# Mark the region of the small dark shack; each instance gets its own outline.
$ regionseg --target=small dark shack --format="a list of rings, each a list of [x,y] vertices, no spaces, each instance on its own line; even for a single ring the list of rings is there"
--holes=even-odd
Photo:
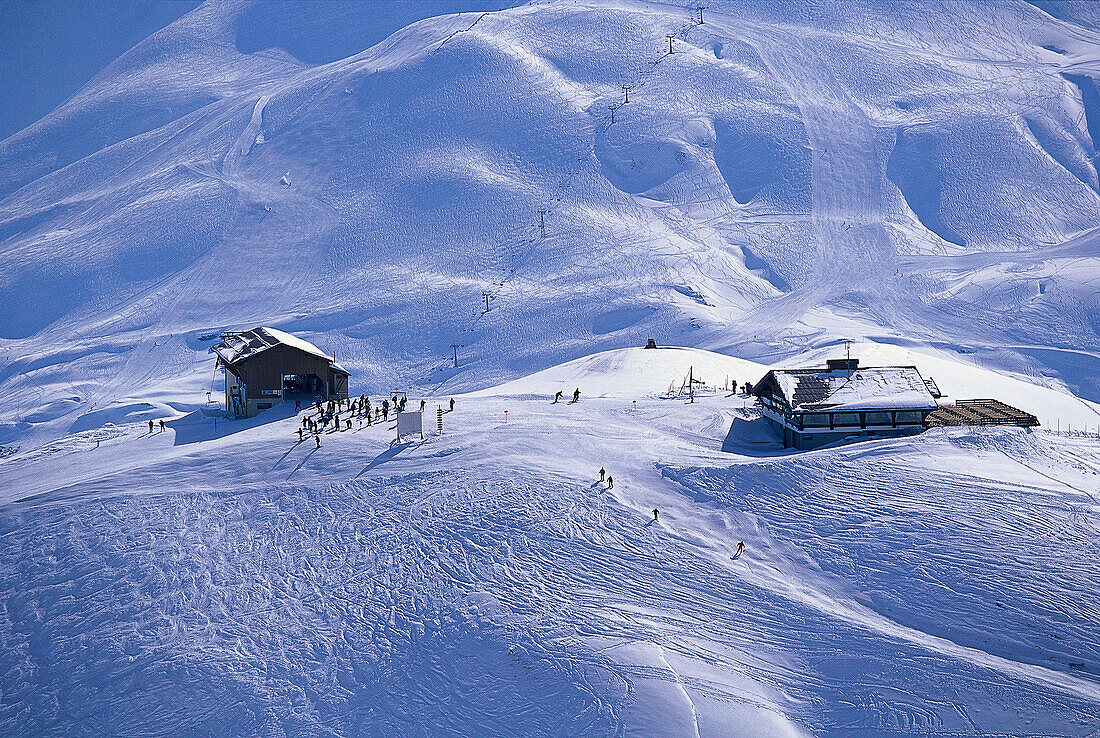
[[[319,397],[323,399],[347,399],[349,373],[337,364],[334,359],[309,342],[277,329],[259,327],[248,331],[226,334],[223,342],[213,347],[218,363],[225,371],[226,410],[240,417],[250,417],[287,399],[297,396],[308,402]]]

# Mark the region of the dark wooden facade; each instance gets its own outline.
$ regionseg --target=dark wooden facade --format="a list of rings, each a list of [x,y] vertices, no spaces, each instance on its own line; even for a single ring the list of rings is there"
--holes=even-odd
[[[222,362],[226,375],[226,410],[235,414],[250,417],[281,402],[286,395],[296,390],[314,397],[329,399],[346,399],[348,395],[348,373],[325,357],[312,354],[289,345],[276,345],[232,363]]]

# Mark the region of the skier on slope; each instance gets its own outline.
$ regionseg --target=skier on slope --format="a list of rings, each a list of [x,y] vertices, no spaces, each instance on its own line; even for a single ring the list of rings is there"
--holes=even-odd
[[[579,388],[576,388],[573,394],[573,395],[572,403],[576,403],[580,400],[579,399],[581,393]]]
[[[449,412],[453,412],[455,404],[455,400],[452,398],[450,398],[449,403]]]
[[[608,476],[607,479],[608,488],[609,490],[614,488],[613,476]]]
[[[315,448],[319,449],[321,446],[320,435],[315,435]]]
[[[159,421],[159,428],[161,432],[164,432],[166,427],[165,428],[165,423],[162,418]]]
[[[659,517],[659,510],[655,507],[653,510],[654,521],[658,521]]]
[[[388,421],[389,409],[390,406],[389,401],[384,399],[382,404],[382,408],[383,418]]]
[[[563,392],[560,390],[555,393],[553,401],[553,405],[559,402],[563,395]]]
[[[746,547],[744,542],[740,541],[737,546],[736,552],[733,558],[739,558],[745,549]]]
[[[605,477],[606,473],[604,468],[602,466],[599,470],[599,474],[600,480],[601,483],[605,481]]]
[[[150,419],[148,422],[149,432],[151,435],[153,432],[154,428],[154,424],[153,420]]]
[[[420,411],[422,414],[425,410],[426,404],[426,400],[421,400],[420,405]]]

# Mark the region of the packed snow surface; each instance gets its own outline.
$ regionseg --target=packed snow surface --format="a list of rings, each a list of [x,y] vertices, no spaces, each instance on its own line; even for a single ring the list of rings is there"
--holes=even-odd
[[[1100,609],[1094,596],[1100,514],[1100,438],[1024,429],[937,429],[911,439],[871,442],[798,454],[781,449],[745,395],[699,394],[694,402],[659,395],[689,367],[728,371],[735,382],[756,374],[751,364],[700,351],[631,349],[597,356],[457,400],[438,434],[395,440],[393,420],[298,441],[299,418],[285,404],[250,421],[218,421],[194,411],[151,433],[144,421],[105,425],[0,461],[0,671],[4,688],[0,727],[8,735],[177,733],[289,735],[417,734],[725,735],[1094,735],[1100,720]],[[551,403],[550,390],[582,388],[578,404]],[[613,489],[597,480],[601,466],[615,479]]]

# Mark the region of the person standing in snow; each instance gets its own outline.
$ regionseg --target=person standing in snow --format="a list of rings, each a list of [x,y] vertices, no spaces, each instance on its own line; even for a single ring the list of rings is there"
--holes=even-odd
[[[455,404],[455,400],[452,398],[450,398],[449,403],[449,412],[453,412]]]
[[[320,435],[315,435],[315,448],[318,449],[321,447]]]
[[[605,470],[602,466],[599,470],[599,474],[600,480],[601,483],[605,481],[605,474],[606,474]]]
[[[655,523],[659,518],[659,510],[655,507],[652,512],[653,512],[654,519]]]
[[[553,404],[555,404],[559,402],[563,395],[563,392],[560,390],[555,393],[553,401],[552,405]]]
[[[382,407],[383,418],[388,421],[389,409],[389,400],[383,400]]]
[[[154,424],[153,420],[150,419],[148,422],[149,432],[149,434],[152,434],[154,430]]]
[[[301,442],[304,440],[303,435],[303,430],[300,426],[297,430],[297,433],[299,438],[299,442]]]
[[[159,428],[161,432],[165,432],[165,423],[163,419],[159,420]]]
[[[420,405],[420,411],[422,414],[425,410],[426,404],[426,400],[421,400]]]
[[[300,412],[302,409],[301,401],[300,399],[296,399],[295,406],[295,413]]]
[[[607,479],[608,488],[609,490],[614,488],[613,476],[608,476]]]
[[[573,394],[573,395],[572,403],[576,404],[579,400],[579,398],[581,393],[579,388],[576,388]]]

